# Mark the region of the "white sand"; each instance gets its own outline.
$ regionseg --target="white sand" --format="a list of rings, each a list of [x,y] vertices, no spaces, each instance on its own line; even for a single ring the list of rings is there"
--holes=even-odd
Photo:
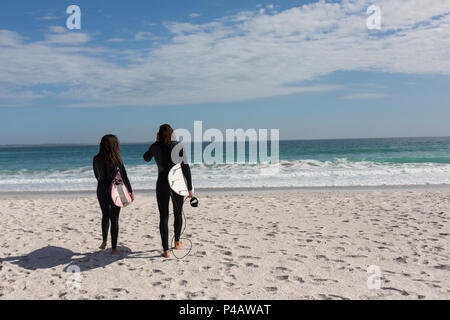
[[[362,191],[336,191],[310,192],[304,191],[220,194],[204,195],[200,197],[200,207],[196,209],[187,207],[188,225],[186,235],[193,240],[192,254],[183,260],[160,258],[159,217],[154,196],[137,194],[137,202],[121,212],[119,244],[125,252],[121,257],[112,257],[109,252],[96,249],[101,241],[100,212],[95,196],[24,198],[0,199],[0,299],[279,299],[450,299],[450,225],[449,216],[450,190],[368,190]],[[367,289],[368,265],[378,265],[382,272],[381,289]],[[77,274],[69,273],[74,265],[80,269],[79,289],[70,289],[69,285],[77,285]]]

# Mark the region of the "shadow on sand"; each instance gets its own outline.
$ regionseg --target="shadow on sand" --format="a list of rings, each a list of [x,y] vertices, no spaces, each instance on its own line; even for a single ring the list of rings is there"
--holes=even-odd
[[[158,250],[143,251],[139,252],[134,252],[127,247],[121,246],[117,247],[121,253],[118,255],[111,255],[109,250],[95,252],[84,254],[71,252],[71,250],[59,247],[49,246],[34,251],[24,256],[19,256],[3,258],[0,258],[0,265],[4,262],[10,262],[17,265],[22,268],[29,270],[47,269],[62,265],[67,265],[63,270],[63,272],[71,272],[67,270],[72,266],[77,266],[81,272],[105,267],[108,265],[124,259],[149,259],[153,260],[161,257]],[[159,253],[155,255],[147,255],[154,253]]]

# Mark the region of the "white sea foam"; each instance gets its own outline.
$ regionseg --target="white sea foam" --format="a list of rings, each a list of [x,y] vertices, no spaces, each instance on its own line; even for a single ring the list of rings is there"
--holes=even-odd
[[[358,162],[350,162],[345,159],[339,159],[334,161],[301,160],[289,161],[282,161],[278,164],[228,164],[218,165],[196,164],[192,165],[193,182],[197,188],[251,188],[274,187],[321,187],[344,186],[379,186],[442,184],[450,184],[450,164],[422,163],[399,164],[393,163],[379,163],[366,161]],[[96,183],[91,166],[77,169],[63,170],[35,171],[22,170],[18,172],[0,172],[0,191],[74,191],[95,190]],[[155,165],[141,165],[139,166],[128,167],[128,174],[134,189],[155,189],[157,170]]]

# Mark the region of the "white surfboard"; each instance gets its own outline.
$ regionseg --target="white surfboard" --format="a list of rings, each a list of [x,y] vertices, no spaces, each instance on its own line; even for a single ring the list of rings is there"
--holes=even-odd
[[[182,196],[189,196],[189,191],[187,185],[187,183],[182,171],[181,164],[176,164],[170,171],[168,176],[168,180],[170,188],[176,193]],[[194,186],[193,188],[192,192],[193,190],[194,192]]]

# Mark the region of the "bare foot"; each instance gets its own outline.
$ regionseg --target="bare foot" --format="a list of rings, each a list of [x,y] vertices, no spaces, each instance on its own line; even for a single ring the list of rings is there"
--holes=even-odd
[[[167,258],[171,257],[170,256],[170,252],[171,251],[167,250],[162,254],[162,257]]]
[[[111,253],[112,255],[116,255],[120,254],[120,251],[117,249],[112,249]]]
[[[103,241],[100,247],[99,248],[99,249],[104,250],[106,249],[107,243],[106,241]]]
[[[175,249],[178,250],[182,248],[183,243],[181,241],[177,241],[176,243],[175,241]]]

